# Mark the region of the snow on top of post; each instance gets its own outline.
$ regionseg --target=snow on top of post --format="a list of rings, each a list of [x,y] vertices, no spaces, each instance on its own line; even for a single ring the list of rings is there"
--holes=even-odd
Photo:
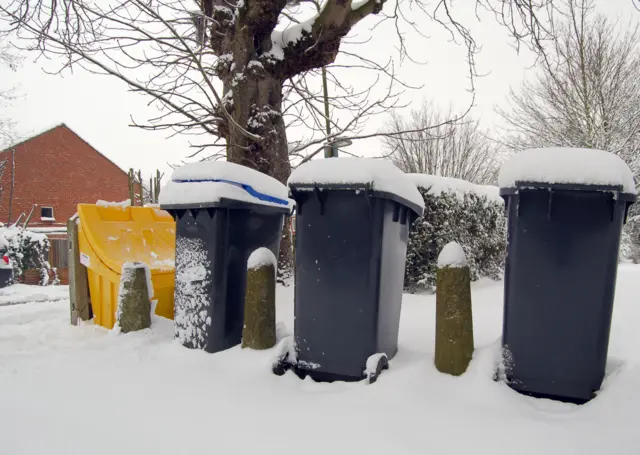
[[[462,198],[465,193],[472,193],[485,197],[490,201],[502,204],[504,200],[499,196],[499,187],[491,185],[480,185],[472,183],[466,180],[449,177],[444,177],[426,174],[415,173],[411,173],[407,174],[418,187],[426,189],[428,193],[437,196],[443,193],[450,193]]]
[[[249,257],[247,264],[247,270],[254,270],[266,265],[272,265],[277,269],[277,260],[275,256],[272,251],[265,247],[261,247],[252,252],[252,253]]]
[[[468,263],[463,248],[456,242],[450,242],[445,245],[439,254],[437,264],[438,268],[443,268],[447,267],[452,268],[460,268],[467,267]]]
[[[525,150],[514,155],[502,166],[499,176],[499,185],[503,188],[514,188],[517,182],[525,182],[591,185],[603,185],[622,186],[623,193],[636,194],[632,172],[623,160],[613,153],[592,149],[570,148],[541,148]]]
[[[250,168],[237,164],[224,161],[207,161],[187,164],[174,171],[169,182],[161,190],[159,200],[161,206],[184,204],[202,204],[219,202],[222,198],[262,205],[292,208],[293,202],[288,199],[288,191],[287,187],[272,177]],[[256,193],[287,202],[285,204],[259,198]],[[250,190],[245,189],[237,184],[248,185]]]
[[[140,262],[123,262],[121,269],[121,275],[128,275],[132,274],[134,270],[141,268],[145,270],[145,275],[148,293],[149,299],[154,298],[154,289],[151,278],[151,272],[149,267],[147,264]]]
[[[363,158],[329,158],[312,160],[302,165],[293,171],[288,181],[289,186],[309,184],[370,184],[373,190],[394,194],[419,207],[424,209],[424,201],[417,188],[410,178],[389,161],[381,159]]]

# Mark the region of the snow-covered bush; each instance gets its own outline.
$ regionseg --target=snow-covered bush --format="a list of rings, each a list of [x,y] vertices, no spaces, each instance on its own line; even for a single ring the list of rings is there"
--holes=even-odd
[[[14,280],[18,280],[23,274],[24,270],[33,269],[40,271],[40,285],[54,284],[59,281],[56,270],[52,269],[47,259],[50,246],[50,242],[45,235],[36,233],[20,228],[12,228],[0,228],[0,247],[5,250],[10,259],[14,270]]]
[[[623,228],[621,239],[619,258],[620,262],[625,262],[640,263],[640,215],[636,214],[637,210],[633,210],[634,206],[633,205],[630,211],[626,225]]]
[[[463,180],[418,174],[409,174],[417,185],[425,203],[425,214],[413,224],[409,236],[405,277],[405,289],[410,292],[433,291],[435,286],[437,259],[442,248],[448,243],[454,241],[461,245],[468,259],[472,280],[484,277],[499,279],[503,273],[506,247],[506,219],[504,211],[504,204],[498,193],[498,187],[477,185]]]

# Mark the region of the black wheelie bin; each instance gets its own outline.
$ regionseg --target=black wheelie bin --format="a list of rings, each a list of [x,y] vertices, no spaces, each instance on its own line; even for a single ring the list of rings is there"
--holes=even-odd
[[[291,214],[293,203],[288,197],[288,189],[275,179],[252,169],[232,163],[215,161],[189,164],[175,170],[171,179],[160,192],[160,205],[176,219],[176,244],[174,318],[175,336],[184,346],[201,349],[213,353],[238,345],[241,341],[244,318],[244,303],[247,272],[247,261],[252,252],[261,247],[266,247],[278,257],[284,219]]]
[[[371,159],[332,158],[307,162],[294,171],[288,181],[291,197],[296,201],[295,238],[295,316],[293,346],[284,350],[292,355],[280,359],[284,366],[293,368],[299,376],[309,375],[319,381],[375,379],[397,352],[399,325],[409,226],[424,211],[424,201],[411,179],[388,161]],[[286,369],[276,363],[274,373]]]
[[[501,194],[506,201],[508,216],[508,251],[504,283],[503,362],[505,380],[513,389],[529,395],[579,403],[589,401],[599,389],[604,377],[614,299],[621,233],[630,206],[636,199],[634,182],[630,170],[621,159],[611,153],[587,149],[535,149],[518,153],[503,166],[500,175]]]

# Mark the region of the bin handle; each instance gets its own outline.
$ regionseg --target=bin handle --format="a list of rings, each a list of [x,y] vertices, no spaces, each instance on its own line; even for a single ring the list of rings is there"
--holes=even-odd
[[[250,185],[242,183],[224,179],[184,179],[182,180],[174,180],[175,182],[182,183],[195,183],[206,182],[225,183],[240,187],[252,196],[260,200],[277,204],[289,206],[289,201],[282,199],[263,193],[257,191]]]

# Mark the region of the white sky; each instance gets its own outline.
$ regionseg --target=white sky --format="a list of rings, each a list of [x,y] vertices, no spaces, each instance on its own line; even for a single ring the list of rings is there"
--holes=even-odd
[[[193,151],[187,142],[198,138],[175,137],[167,140],[168,131],[145,131],[130,127],[130,115],[140,122],[156,114],[156,109],[147,105],[150,99],[138,94],[130,93],[124,83],[109,77],[93,75],[80,70],[63,76],[46,74],[42,69],[55,70],[55,62],[40,61],[34,62],[35,55],[26,53],[26,60],[16,74],[0,68],[0,87],[16,86],[21,96],[0,115],[11,117],[17,122],[19,135],[26,136],[63,122],[124,169],[132,167],[146,173],[169,169],[167,163],[178,163]],[[404,98],[417,104],[427,97],[444,106],[451,104],[458,109],[465,109],[471,99],[464,47],[447,41],[447,36],[432,22],[425,27],[430,39],[411,39],[411,46],[415,55],[429,63],[425,66],[405,65],[400,72],[401,76],[412,83],[426,85],[422,90],[412,92]],[[496,123],[495,107],[503,103],[510,86],[517,86],[534,62],[533,56],[525,51],[519,55],[510,47],[508,33],[485,14],[481,23],[476,23],[473,14],[461,17],[467,21],[482,49],[477,58],[478,72],[486,75],[476,81],[476,105],[473,112],[488,129]],[[597,9],[613,19],[618,18],[625,24],[631,19],[640,18],[640,13],[634,9],[631,0],[598,0]],[[364,156],[375,156],[383,153],[378,140],[356,141],[348,150]],[[389,43],[381,44],[379,39],[367,44],[363,51],[371,56],[392,51]],[[367,132],[373,132],[383,125],[385,118],[379,117],[367,125]],[[465,6],[458,6],[472,0],[457,2],[454,11],[459,14]],[[366,35],[366,21],[358,25]]]

